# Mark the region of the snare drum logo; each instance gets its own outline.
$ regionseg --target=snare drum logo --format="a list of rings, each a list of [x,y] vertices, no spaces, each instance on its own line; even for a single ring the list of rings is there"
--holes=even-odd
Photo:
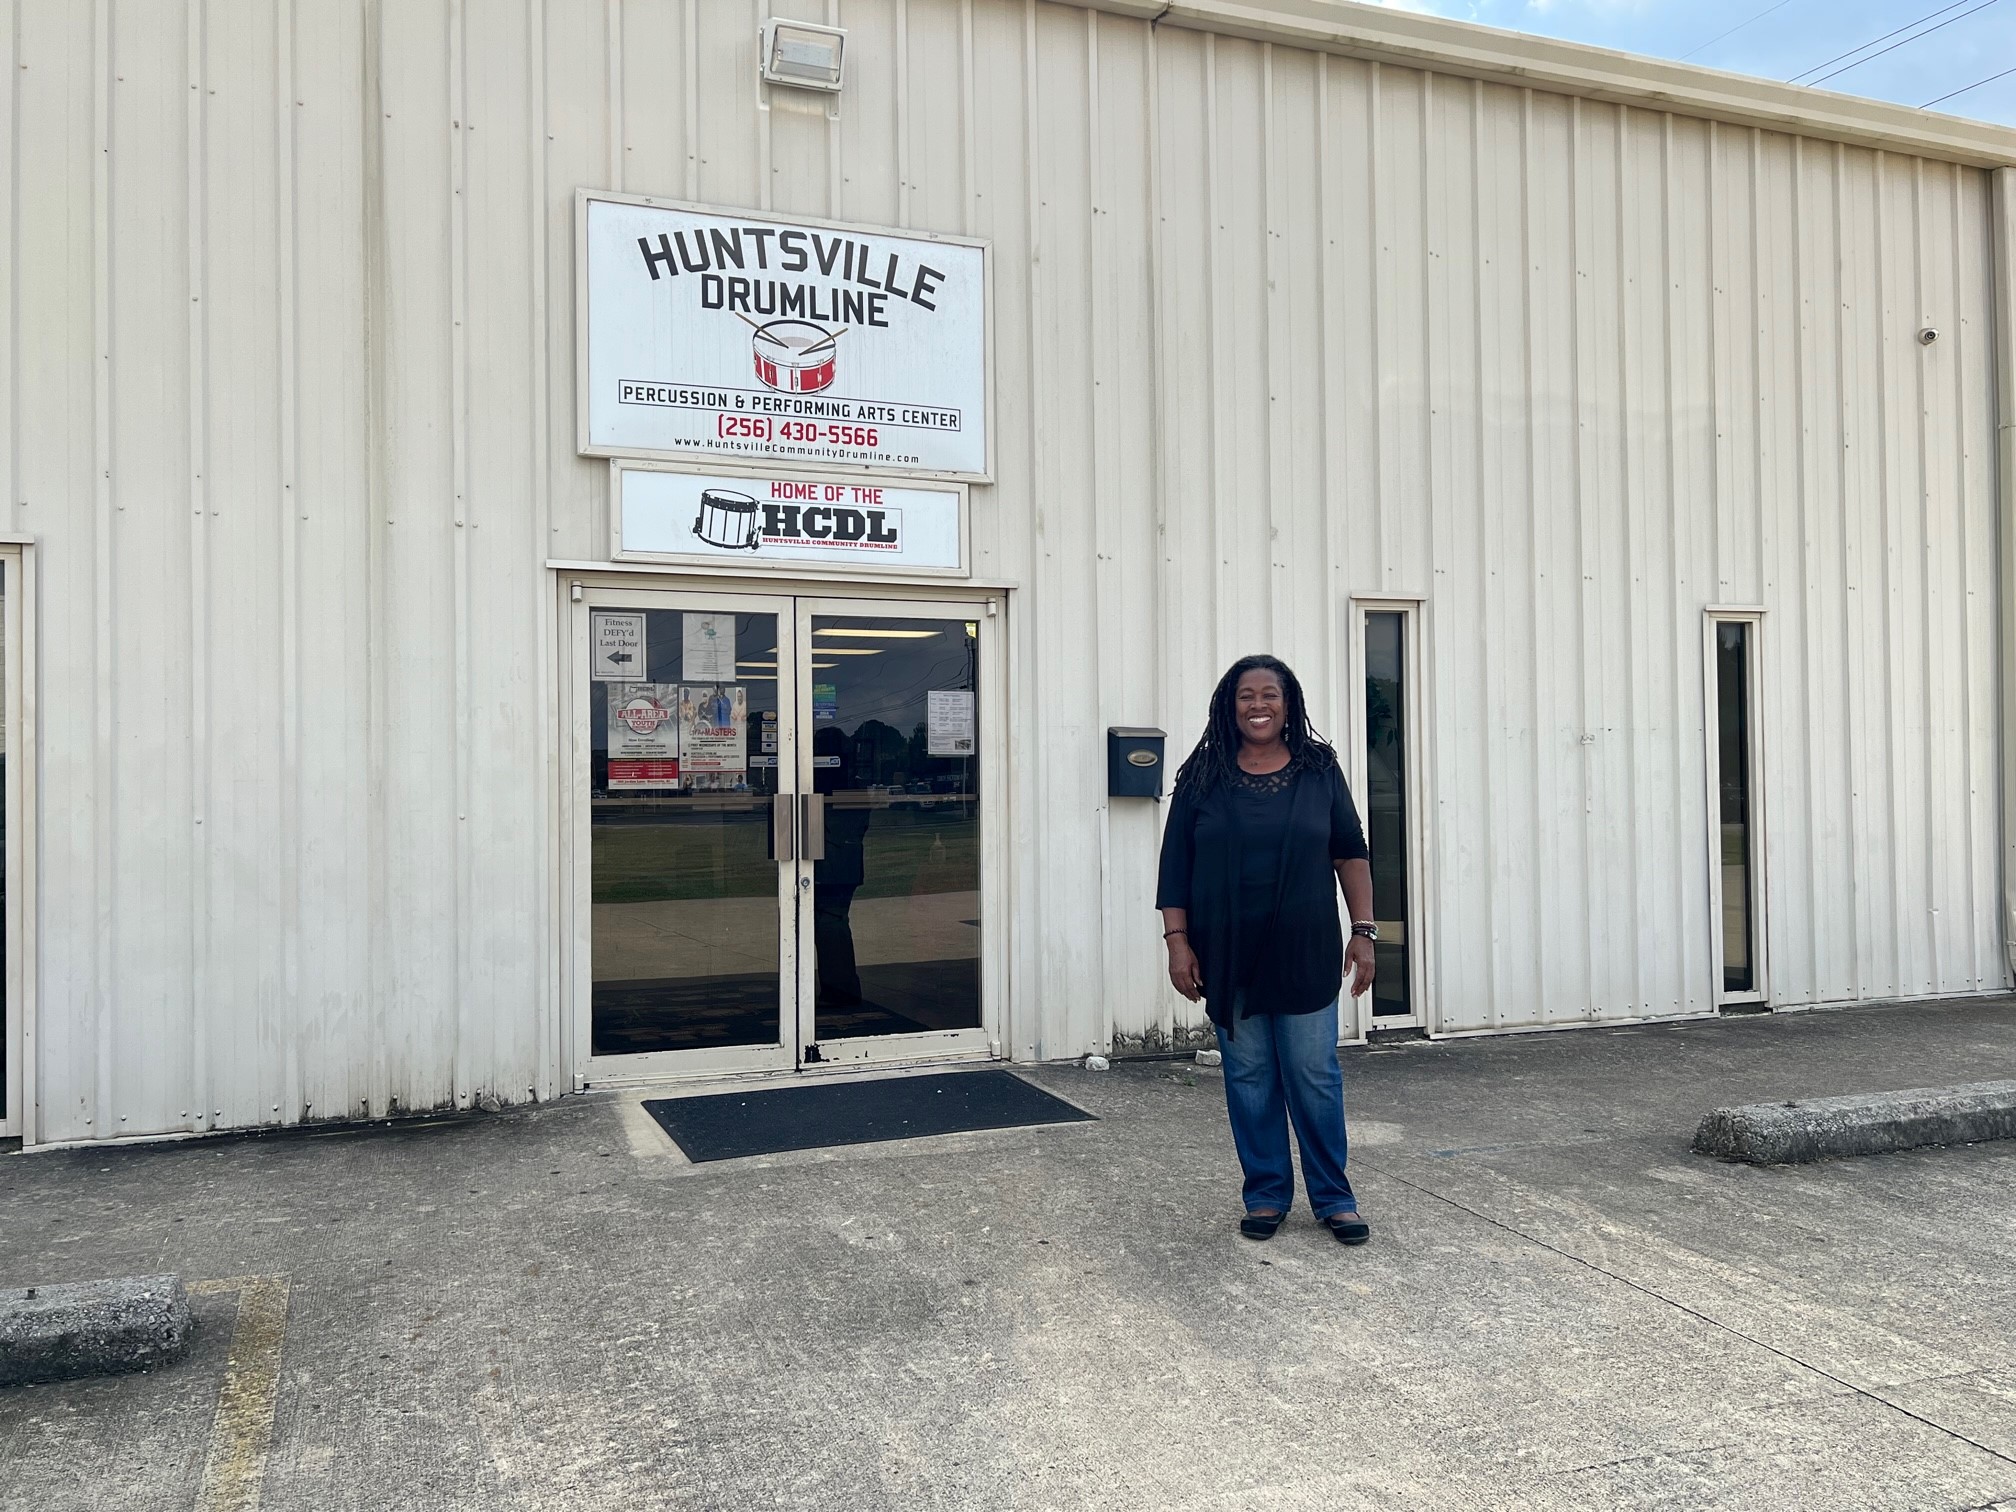
[[[691,532],[699,541],[716,549],[757,551],[768,545],[822,550],[902,552],[902,511],[888,507],[853,507],[838,503],[828,506],[778,502],[759,503],[753,496],[725,489],[704,488]],[[778,489],[805,489],[809,485],[777,484]]]
[[[836,377],[838,340],[847,327],[831,330],[809,321],[782,319],[760,324],[746,316],[739,316],[753,329],[754,370],[761,383],[778,392],[803,394],[819,392],[830,386]]]
[[[700,511],[693,524],[693,534],[707,545],[724,550],[757,550],[760,546],[758,503],[752,496],[727,490],[710,488],[703,490],[700,500]]]
[[[672,711],[649,695],[637,695],[625,702],[616,712],[616,717],[635,734],[641,736],[651,735],[672,718]]]

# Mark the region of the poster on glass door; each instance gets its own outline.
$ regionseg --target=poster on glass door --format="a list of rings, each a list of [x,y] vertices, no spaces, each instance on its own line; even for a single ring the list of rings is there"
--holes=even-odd
[[[677,717],[677,688],[673,685],[646,683],[609,683],[608,688],[608,790],[673,789],[681,786],[680,729]]]
[[[686,686],[678,688],[678,723],[683,774],[694,788],[740,787],[748,769],[747,730],[747,689],[739,685]]]

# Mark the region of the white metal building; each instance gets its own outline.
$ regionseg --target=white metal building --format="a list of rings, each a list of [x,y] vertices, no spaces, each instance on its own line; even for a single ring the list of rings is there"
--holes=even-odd
[[[1161,806],[1108,793],[1108,727],[1161,727],[1179,759],[1228,660],[1264,648],[1295,665],[1369,815],[1388,967],[1354,1026],[1445,1034],[2001,991],[2010,986],[2010,513],[2016,474],[2016,131],[1329,0],[17,0],[5,53],[5,384],[6,1132],[32,1146],[542,1099],[610,1082],[968,1056],[1032,1060],[1186,1045],[1203,1021],[1166,986],[1151,893]],[[777,15],[845,30],[840,90],[811,89],[833,43],[760,28]]]

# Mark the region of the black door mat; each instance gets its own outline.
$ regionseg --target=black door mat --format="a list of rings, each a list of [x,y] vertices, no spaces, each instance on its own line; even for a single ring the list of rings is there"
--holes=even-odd
[[[982,1070],[775,1088],[644,1101],[643,1105],[693,1162],[706,1162],[790,1151],[989,1129],[1095,1120],[1092,1116],[1004,1070]]]

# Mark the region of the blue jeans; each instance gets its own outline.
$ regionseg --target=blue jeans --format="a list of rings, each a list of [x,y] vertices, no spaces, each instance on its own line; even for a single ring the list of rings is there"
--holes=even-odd
[[[1338,1005],[1335,999],[1323,1009],[1310,1013],[1235,1018],[1235,1037],[1218,1028],[1230,1124],[1244,1175],[1243,1199],[1247,1210],[1270,1209],[1284,1213],[1292,1206],[1294,1183],[1287,1126],[1291,1115],[1301,1155],[1304,1184],[1317,1220],[1356,1210],[1356,1199],[1346,1176],[1347,1142],[1341,1070],[1337,1056]]]

